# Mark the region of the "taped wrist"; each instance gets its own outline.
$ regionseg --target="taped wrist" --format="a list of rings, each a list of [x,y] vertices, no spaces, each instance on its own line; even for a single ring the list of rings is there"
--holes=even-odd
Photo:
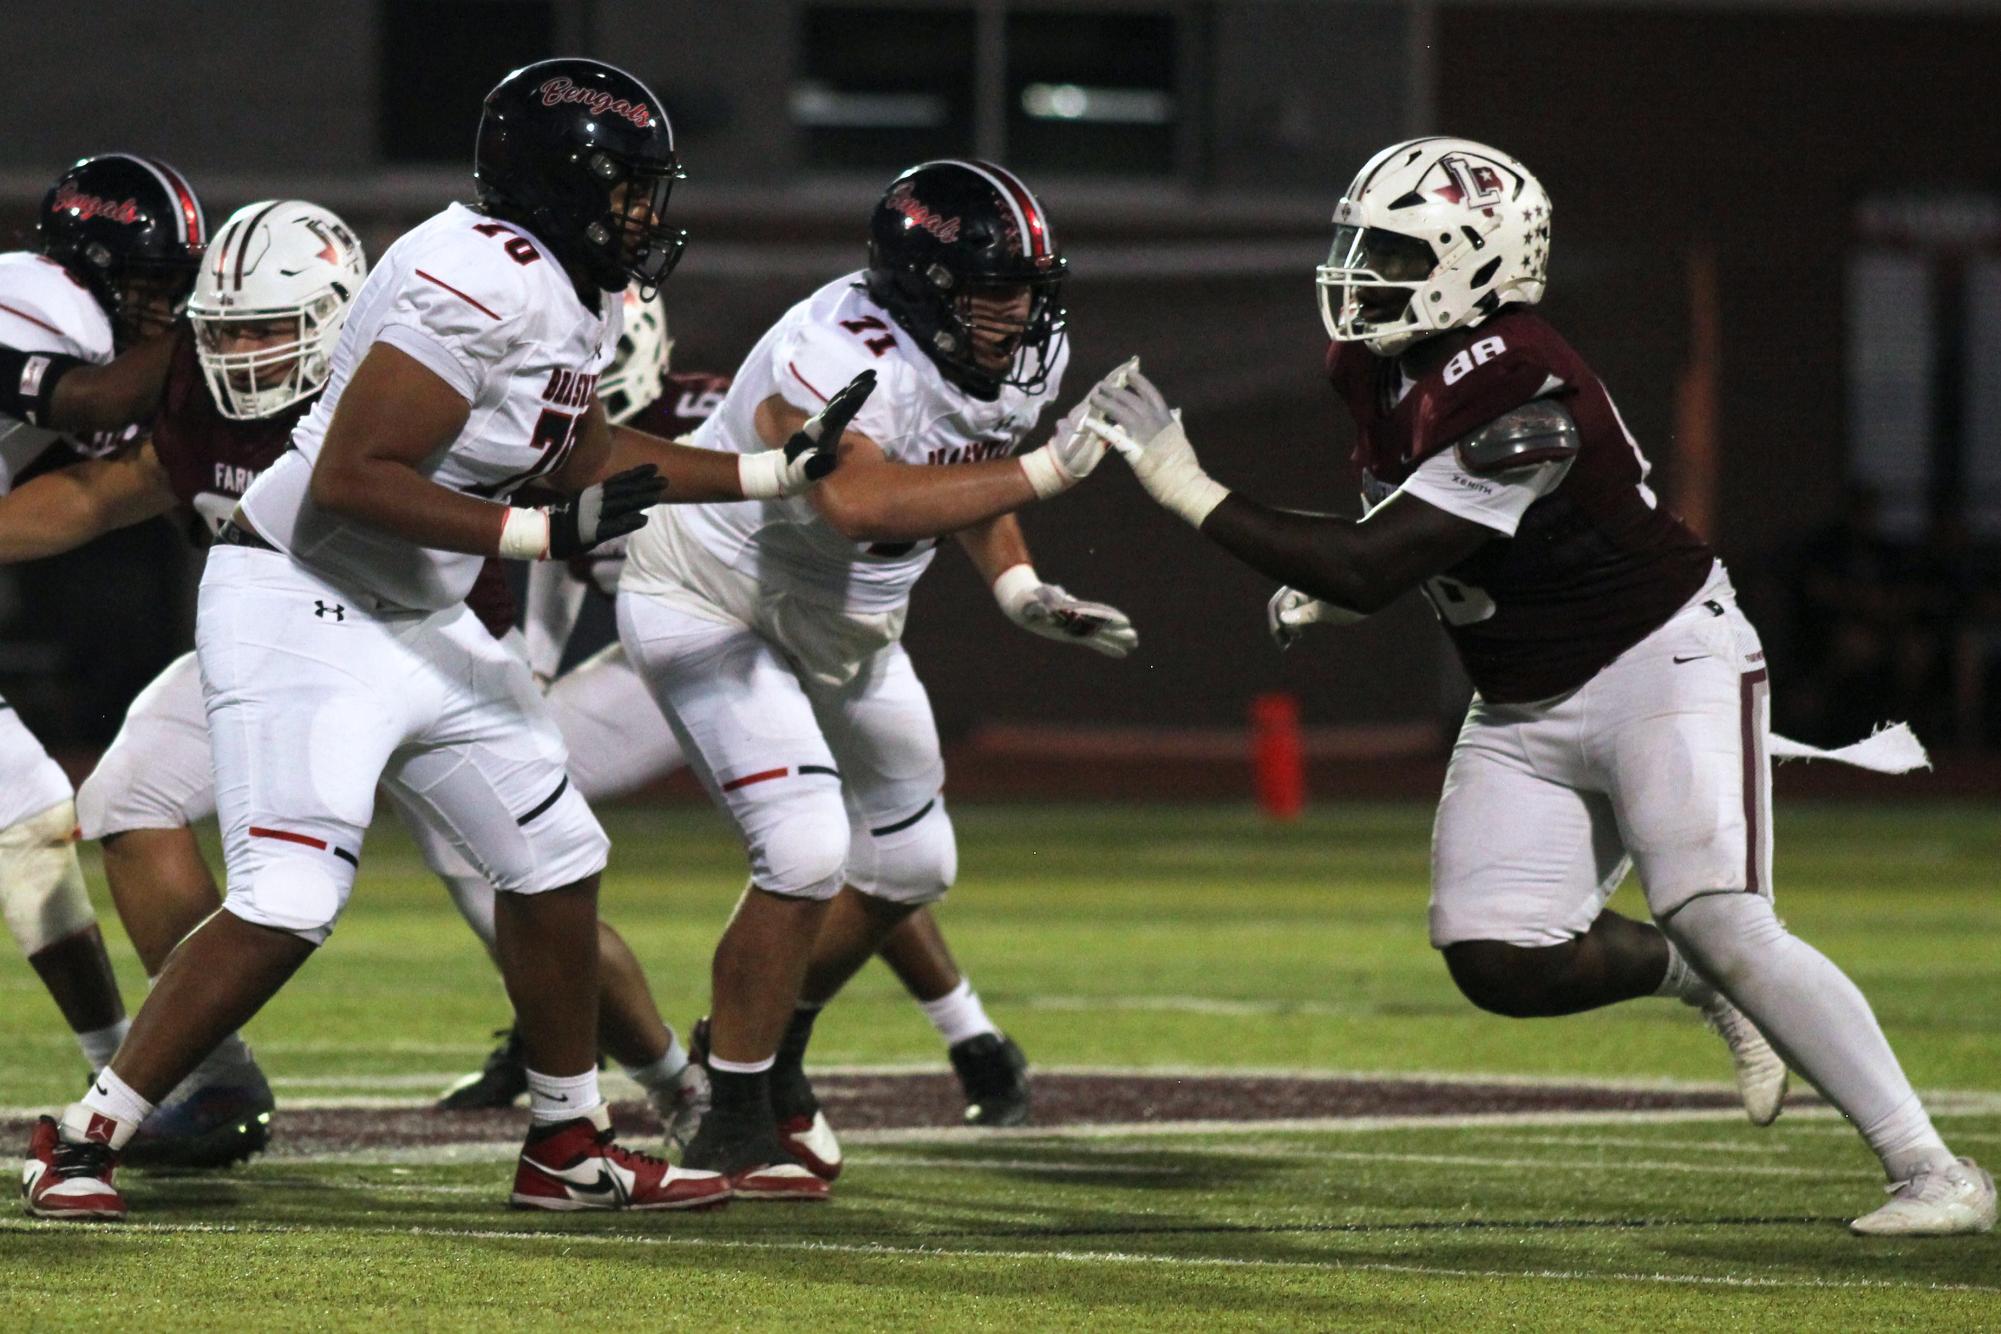
[[[993,581],[992,591],[1001,610],[1012,619],[1019,620],[1022,609],[1033,599],[1035,590],[1043,586],[1043,582],[1032,565],[1024,562],[1008,567]]]
[[[745,499],[772,499],[782,497],[785,493],[784,480],[786,467],[789,461],[783,449],[772,449],[738,456],[739,484]]]
[[[1053,446],[1045,445],[1018,457],[1018,461],[1037,499],[1045,500],[1070,488],[1079,480],[1064,469],[1058,461]]]
[[[78,358],[56,353],[26,352],[0,346],[0,415],[19,419],[33,426],[47,427],[57,384],[71,371],[88,363]]]
[[[520,560],[542,560],[548,557],[550,542],[550,518],[545,510],[508,507],[505,514],[496,552],[502,558]]]

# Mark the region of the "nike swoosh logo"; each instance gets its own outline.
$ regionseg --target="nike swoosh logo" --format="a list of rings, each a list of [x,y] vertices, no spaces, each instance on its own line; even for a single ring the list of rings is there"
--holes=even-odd
[[[575,1196],[617,1201],[625,1199],[625,1192],[621,1182],[609,1171],[601,1167],[595,1181],[587,1184],[578,1182],[542,1167],[538,1164],[533,1164],[543,1175],[558,1183]]]
[[[549,1100],[566,1103],[570,1101],[567,1095],[559,1095],[549,1094],[544,1096]]]
[[[283,276],[296,276],[307,271],[306,269],[292,270],[280,268],[279,273]]]
[[[94,1091],[101,1096],[108,1096],[108,1090],[100,1083],[94,1084]]]
[[[1694,661],[1709,658],[1714,655],[1702,654],[1700,655],[1691,655],[1686,657],[1680,656],[1674,656],[1672,660],[1677,664],[1683,664]]]

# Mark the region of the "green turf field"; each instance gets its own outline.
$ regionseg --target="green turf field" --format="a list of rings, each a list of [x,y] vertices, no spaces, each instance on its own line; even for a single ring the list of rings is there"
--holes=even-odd
[[[1323,1327],[1455,1322],[1570,1327],[2001,1325],[2001,1241],[1859,1242],[1838,1225],[1879,1198],[1873,1161],[1838,1120],[1791,1114],[1768,1132],[1714,1113],[1500,1123],[1154,1133],[897,1134],[850,1143],[850,1168],[831,1207],[740,1206],[711,1216],[553,1218],[505,1211],[508,1149],[361,1151],[325,1161],[275,1156],[219,1178],[123,1176],[135,1221],[115,1230],[0,1222],[0,1307],[10,1328],[113,1323],[496,1326],[582,1319],[615,1326],[1030,1327]],[[940,916],[963,964],[996,1016],[1040,1066],[1221,1067],[1722,1082],[1728,1059],[1687,1010],[1662,1001],[1536,1024],[1483,1017],[1459,1000],[1424,938],[1428,806],[1329,808],[1283,830],[1234,809],[961,807],[962,881]],[[1863,985],[1920,1088],[1956,1092],[1940,1125],[1962,1152],[2001,1161],[2001,823],[1987,810],[1833,807],[1782,810],[1777,874],[1782,913]],[[479,1059],[506,1013],[496,978],[401,836],[385,826],[368,845],[362,885],[331,945],[249,1030],[282,1100],[420,1099]],[[605,910],[641,953],[670,1019],[700,1013],[709,949],[741,881],[740,853],[706,810],[616,811]],[[80,1088],[80,1060],[25,963],[0,957],[0,1106],[55,1105]],[[813,1058],[835,1064],[941,1064],[939,1044],[881,970],[866,974],[817,1027]],[[143,986],[120,934],[107,926],[132,1001]]]

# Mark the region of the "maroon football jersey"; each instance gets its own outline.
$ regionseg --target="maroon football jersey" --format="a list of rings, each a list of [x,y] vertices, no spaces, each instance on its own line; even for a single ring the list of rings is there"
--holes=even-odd
[[[731,377],[700,372],[674,372],[666,376],[661,395],[626,423],[634,429],[671,439],[677,439],[691,433],[719,408],[729,387]]]
[[[179,503],[195,512],[205,537],[211,537],[233,513],[237,502],[252,480],[289,447],[290,431],[313,403],[310,399],[263,419],[240,421],[224,417],[216,407],[198,361],[192,333],[183,333],[176,343],[163,387],[161,404],[152,429],[152,446]]]
[[[152,446],[178,501],[195,513],[204,538],[211,538],[230,517],[248,484],[288,448],[293,427],[315,402],[311,397],[272,416],[251,420],[227,419],[217,408],[198,362],[192,334],[185,334],[177,341],[163,387],[161,405],[152,429]],[[486,561],[466,601],[494,637],[502,637],[515,623],[515,603],[499,559]]]
[[[1713,564],[1713,553],[1679,518],[1660,508],[1645,480],[1648,466],[1597,376],[1543,318],[1526,308],[1512,305],[1480,325],[1427,340],[1398,359],[1377,357],[1358,344],[1331,344],[1327,372],[1355,419],[1359,436],[1355,456],[1370,504],[1381,502],[1428,457],[1533,398],[1552,398],[1570,412],[1580,436],[1580,451],[1560,484],[1528,507],[1513,539],[1497,534],[1474,554],[1424,587],[1482,698],[1499,703],[1527,702],[1571,691],[1666,620],[1700,588]]]

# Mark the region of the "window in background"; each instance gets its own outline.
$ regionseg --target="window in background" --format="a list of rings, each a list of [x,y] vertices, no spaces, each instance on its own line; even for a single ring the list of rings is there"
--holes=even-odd
[[[805,6],[798,72],[790,96],[791,118],[801,133],[804,165],[814,171],[853,169],[890,172],[926,158],[970,153],[974,145],[976,15],[970,10],[919,10],[888,5],[816,5]]]
[[[383,160],[393,163],[470,163],[481,103],[488,91],[511,69],[549,56],[556,47],[555,5],[552,0],[380,0],[377,25],[381,43],[378,131]]]
[[[1915,192],[1870,198],[1857,212],[1861,243],[1848,265],[1848,428],[1852,474],[1881,488],[1885,528],[1895,535],[1912,538],[1926,529],[1933,513],[1962,516],[1980,536],[2001,535],[2001,352],[2001,195]]]
[[[1881,499],[1884,528],[1904,537],[1915,536],[1924,526],[1932,475],[1931,385],[1934,373],[1929,271],[1921,258],[1898,250],[1870,249],[1851,256],[1847,278],[1848,336],[1847,340],[1848,424],[1851,476],[1878,489]]]
[[[1129,11],[1009,13],[1006,23],[1006,140],[1009,163],[1024,171],[1163,176],[1175,172],[1177,137],[1182,110],[1176,82],[1176,23],[1172,14]]]

